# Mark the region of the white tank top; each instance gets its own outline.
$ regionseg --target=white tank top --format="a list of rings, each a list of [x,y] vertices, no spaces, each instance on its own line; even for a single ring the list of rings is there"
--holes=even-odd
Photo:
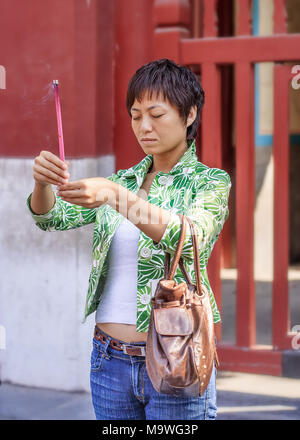
[[[95,319],[96,323],[105,323],[109,322],[129,324],[136,324],[137,310],[137,288],[138,244],[140,229],[124,217],[123,221],[119,225],[112,240],[108,253],[108,272],[105,284],[96,313]]]

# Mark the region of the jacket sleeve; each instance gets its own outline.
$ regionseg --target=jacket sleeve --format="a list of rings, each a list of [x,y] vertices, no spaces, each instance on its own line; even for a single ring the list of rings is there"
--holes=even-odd
[[[213,178],[204,183],[199,184],[195,197],[192,203],[181,213],[192,220],[195,226],[200,252],[210,245],[211,246],[215,243],[229,215],[228,202],[229,194],[231,186],[231,181],[229,175],[226,171],[215,168],[212,168],[208,171]],[[175,213],[171,211],[171,216],[161,240],[157,243],[153,242],[155,247],[171,254],[175,254],[181,228],[181,218]],[[182,259],[193,260],[193,251],[192,236],[189,224],[187,224],[186,233],[182,253]]]
[[[55,194],[56,201],[52,209],[51,209],[46,213],[38,215],[32,211],[30,204],[32,193],[27,197],[27,205],[30,213],[37,226],[44,231],[49,231],[74,229],[86,225],[95,221],[96,215],[96,208],[90,209],[77,205],[71,204],[65,201]]]
[[[32,193],[28,197],[26,202],[30,213],[37,226],[44,231],[53,231],[60,230],[62,231],[76,228],[95,222],[96,218],[97,208],[86,208],[79,205],[69,203],[65,201],[60,197],[54,193],[55,197],[55,204],[48,212],[40,215],[34,213],[31,208],[30,204]],[[106,178],[110,180],[114,180],[116,174],[114,174]]]

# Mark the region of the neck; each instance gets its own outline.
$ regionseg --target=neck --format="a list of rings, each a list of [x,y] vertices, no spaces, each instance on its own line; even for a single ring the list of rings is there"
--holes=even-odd
[[[174,166],[179,160],[188,148],[186,141],[180,145],[171,150],[161,154],[153,154],[153,161],[151,166],[149,169],[148,173],[155,174],[159,172],[168,173],[171,171]]]

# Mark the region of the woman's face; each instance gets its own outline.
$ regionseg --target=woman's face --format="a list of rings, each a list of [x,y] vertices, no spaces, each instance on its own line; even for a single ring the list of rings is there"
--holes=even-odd
[[[161,154],[172,150],[179,146],[186,145],[186,134],[187,126],[192,124],[196,116],[196,106],[192,108],[186,124],[182,120],[176,107],[171,104],[168,100],[164,100],[162,95],[156,95],[154,92],[150,100],[149,94],[145,93],[141,101],[135,100],[131,109],[131,122],[134,133],[140,145],[146,154]]]

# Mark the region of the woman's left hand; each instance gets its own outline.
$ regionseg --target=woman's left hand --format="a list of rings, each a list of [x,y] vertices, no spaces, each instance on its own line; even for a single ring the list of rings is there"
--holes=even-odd
[[[103,177],[96,178],[89,178],[71,182],[57,186],[58,190],[57,195],[67,202],[85,207],[90,209],[95,208],[100,206],[106,202],[109,196],[109,192],[112,191],[112,186],[113,182]]]

